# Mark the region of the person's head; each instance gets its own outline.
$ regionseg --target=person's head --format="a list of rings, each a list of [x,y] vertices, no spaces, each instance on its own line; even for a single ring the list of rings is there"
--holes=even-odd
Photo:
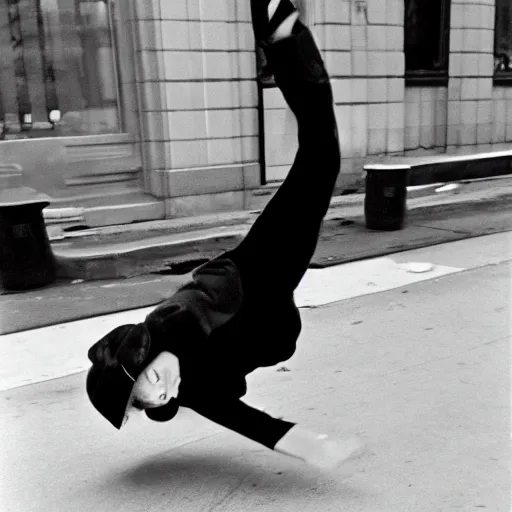
[[[128,404],[139,410],[143,410],[155,408],[163,406],[169,403],[172,398],[177,398],[179,385],[181,381],[179,363],[177,357],[173,354],[167,351],[163,351],[146,367],[134,382],[130,399]]]
[[[181,380],[178,358],[170,352],[161,350],[152,342],[150,334],[145,324],[119,326],[89,348],[88,357],[93,364],[88,373],[86,385],[88,395],[95,408],[111,423],[119,430],[126,421],[128,413],[135,408],[145,411],[147,416],[156,421],[167,421],[175,415],[178,409],[176,398]]]

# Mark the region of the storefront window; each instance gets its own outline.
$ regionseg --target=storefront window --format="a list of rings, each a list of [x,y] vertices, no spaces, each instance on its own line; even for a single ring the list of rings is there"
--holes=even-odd
[[[450,24],[449,20],[450,0],[405,0],[405,20],[404,35],[406,78],[409,82],[417,80],[421,82],[425,80],[448,80],[449,38]]]
[[[497,78],[512,79],[512,5],[510,0],[496,0],[495,40],[495,73]]]
[[[119,131],[118,98],[113,42],[111,31],[109,4],[104,1],[60,0],[0,0],[0,139],[34,138],[115,133]]]

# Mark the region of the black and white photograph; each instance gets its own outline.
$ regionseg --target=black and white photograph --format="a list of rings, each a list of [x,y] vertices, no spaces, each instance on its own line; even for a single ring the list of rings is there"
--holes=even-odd
[[[512,506],[512,0],[0,0],[0,512],[511,512]]]

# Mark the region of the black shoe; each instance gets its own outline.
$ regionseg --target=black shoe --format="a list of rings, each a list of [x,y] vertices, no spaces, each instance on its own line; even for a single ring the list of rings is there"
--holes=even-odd
[[[253,28],[256,40],[258,44],[264,43],[269,43],[272,36],[282,23],[291,15],[298,11],[290,0],[280,0],[274,13],[269,20],[268,9],[271,0],[251,0],[251,7]]]

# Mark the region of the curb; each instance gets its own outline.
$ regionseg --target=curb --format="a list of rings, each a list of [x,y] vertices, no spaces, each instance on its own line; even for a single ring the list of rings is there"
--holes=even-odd
[[[152,233],[155,237],[163,233],[167,235],[187,233],[204,229],[239,226],[245,224],[251,225],[262,208],[259,209],[201,215],[190,217],[149,221],[145,222],[92,228],[74,232],[62,232],[56,220],[48,223],[47,228],[51,242],[79,239],[97,240],[109,237],[111,242],[117,237],[122,238],[123,234],[140,232],[145,234]],[[356,193],[334,196],[331,202],[330,209],[351,206],[363,206],[365,193]],[[445,184],[437,183],[415,187],[408,187],[408,200],[428,197],[435,193],[435,189]],[[60,214],[58,211],[51,211],[47,219],[58,219]],[[266,193],[270,199],[279,187],[275,186]]]
[[[239,217],[243,222],[236,223],[236,214],[230,216],[232,224],[217,224],[217,227],[230,228],[221,233],[211,233],[215,226],[208,224],[209,230],[192,229],[186,232],[174,232],[173,240],[168,240],[162,235],[163,229],[155,231],[161,236],[147,237],[136,242],[126,243],[109,243],[108,238],[104,244],[94,248],[89,247],[77,249],[55,246],[53,248],[57,264],[57,275],[61,278],[92,280],[128,278],[138,275],[157,272],[172,274],[179,274],[174,269],[177,264],[192,260],[208,259],[235,246],[250,228],[251,222],[256,218],[254,214],[243,212]],[[512,187],[505,187],[509,190],[494,189],[494,192],[482,198],[482,192],[452,193],[448,196],[412,199],[408,207],[408,218],[415,221],[431,218],[435,214],[467,214],[480,212],[484,210],[492,211],[512,205]],[[342,198],[335,198],[325,219],[364,219],[363,207],[355,198],[351,206]],[[198,224],[199,228],[206,224]],[[165,234],[171,236],[169,230]]]
[[[107,241],[107,243],[116,243],[116,239],[122,239],[123,235],[141,233],[140,238],[148,238],[152,236],[182,234],[198,231],[205,229],[235,227],[252,224],[261,209],[250,210],[201,215],[190,217],[158,220],[129,224],[96,227],[78,231],[63,232],[59,226],[51,225],[47,226],[50,241],[57,246],[62,242],[74,240]],[[453,197],[457,196],[457,191],[437,193],[437,189],[447,184],[445,182],[413,187],[408,187],[407,198],[409,209],[417,209],[416,202],[424,200],[432,201],[433,197],[440,198]],[[352,193],[354,194],[339,195],[332,198],[329,212],[342,208],[347,208],[347,212],[356,207],[360,208],[361,212],[364,206],[365,193]],[[483,184],[496,183],[504,183],[512,188],[512,178],[508,176],[503,176],[463,182],[462,190]],[[276,186],[269,195],[271,197],[278,187]]]
[[[243,238],[243,232],[233,232],[225,234],[197,237],[178,241],[162,242],[160,238],[156,243],[150,239],[138,248],[132,249],[115,248],[109,250],[108,246],[104,249],[97,252],[89,251],[62,251],[54,250],[57,267],[57,278],[80,279],[87,281],[109,279],[127,278],[146,273],[155,272],[169,266],[169,260],[173,259],[178,261],[192,258],[211,258],[219,252],[230,248]]]

